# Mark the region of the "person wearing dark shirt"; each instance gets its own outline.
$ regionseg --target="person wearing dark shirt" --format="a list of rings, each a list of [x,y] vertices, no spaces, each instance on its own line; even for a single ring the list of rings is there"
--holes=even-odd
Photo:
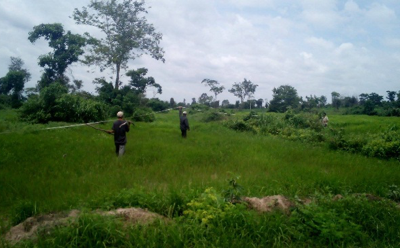
[[[183,138],[186,138],[187,136],[187,130],[190,130],[189,124],[188,120],[186,116],[187,115],[186,111],[183,111],[182,113],[182,108],[180,105],[179,109],[180,125],[181,133]]]
[[[116,149],[116,155],[118,156],[122,156],[125,152],[125,146],[127,142],[126,133],[130,131],[130,126],[131,122],[123,120],[124,116],[122,110],[117,113],[118,120],[113,123],[112,130],[106,132],[114,134],[114,141]]]

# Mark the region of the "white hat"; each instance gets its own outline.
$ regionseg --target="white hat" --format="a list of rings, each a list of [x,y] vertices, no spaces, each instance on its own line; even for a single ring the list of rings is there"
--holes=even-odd
[[[121,117],[120,118],[124,116],[122,115],[124,115],[122,111],[120,111],[117,113],[117,117]]]
[[[183,114],[187,114],[187,112],[185,111],[183,111]]]

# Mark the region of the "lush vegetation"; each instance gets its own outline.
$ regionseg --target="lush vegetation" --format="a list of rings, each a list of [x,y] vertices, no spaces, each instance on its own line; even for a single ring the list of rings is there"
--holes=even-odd
[[[3,110],[1,114],[0,129],[2,133],[0,137],[0,212],[2,233],[29,216],[52,212],[79,209],[86,211],[77,222],[67,227],[57,229],[49,235],[41,234],[37,241],[20,243],[21,247],[85,247],[105,245],[115,247],[164,247],[188,246],[193,247],[216,246],[222,247],[265,246],[291,247],[318,246],[345,246],[394,247],[400,244],[399,228],[400,212],[396,206],[399,196],[400,169],[398,161],[367,157],[360,153],[349,153],[297,139],[287,140],[275,135],[259,135],[256,127],[254,132],[238,132],[212,120],[213,113],[196,111],[189,112],[191,128],[187,139],[181,139],[177,121],[179,114],[175,111],[157,114],[154,122],[137,122],[128,136],[127,154],[119,159],[115,157],[112,136],[83,126],[66,129],[42,130],[46,127],[65,124],[59,123],[32,126],[18,121],[15,111]],[[330,127],[342,128],[346,134],[363,135],[380,130],[386,125],[399,125],[398,118],[330,115]],[[126,227],[117,219],[95,215],[90,211],[97,209],[112,209],[131,206],[145,208],[167,217],[172,221]],[[231,203],[233,198],[244,196],[259,197],[278,194],[284,195],[298,203],[287,213],[279,212],[260,214],[235,201]],[[247,119],[252,121],[248,112],[225,113],[222,122]],[[312,198],[313,204],[305,205],[300,203],[303,198]],[[277,118],[286,119],[288,114],[275,114]],[[379,200],[371,201],[365,194],[373,195]],[[344,198],[331,200],[335,194],[341,194]],[[111,123],[99,126],[108,130]],[[232,184],[234,178],[240,188]]]
[[[332,123],[325,128],[322,124],[322,116],[324,112],[318,114],[306,113],[295,113],[291,110],[287,110],[283,116],[259,111],[258,113],[254,111],[245,116],[238,116],[237,118],[226,121],[224,125],[234,130],[251,132],[261,135],[272,135],[281,137],[290,140],[294,140],[308,143],[324,145],[334,150],[342,150],[354,153],[360,153],[366,156],[400,160],[400,136],[399,121],[397,117],[389,118],[385,118],[349,115],[340,117],[338,122],[335,115]],[[367,124],[372,121],[377,124],[371,127]],[[350,122],[352,127],[348,127]],[[218,112],[213,113],[218,115]]]
[[[288,84],[273,89],[270,102],[253,98],[258,85],[249,80],[234,83],[228,91],[240,100],[234,104],[216,99],[225,89],[217,80],[205,78],[201,81],[213,95],[202,94],[190,102],[162,101],[155,96],[162,93],[162,88],[145,68],[129,69],[127,62],[145,54],[164,62],[164,51],[160,44],[162,36],[145,17],[147,10],[144,1],[123,0],[99,2],[94,0],[86,7],[75,10],[72,16],[76,23],[91,26],[104,34],[99,37],[75,34],[65,30],[60,23],[36,25],[27,36],[31,43],[44,38],[52,51],[37,58],[44,72],[34,88],[24,88],[31,76],[22,59],[12,57],[8,72],[0,81],[0,245],[7,247],[13,245],[6,242],[3,234],[29,217],[48,213],[78,209],[83,211],[76,222],[49,232],[41,230],[37,239],[17,243],[16,247],[256,247],[323,247],[327,246],[354,247],[400,247],[400,166],[400,121],[396,116],[400,116],[400,91],[387,91],[386,99],[376,93],[363,93],[358,96],[342,96],[337,92],[331,92],[332,101],[328,104],[326,96],[299,96],[296,89]],[[127,152],[123,158],[115,158],[112,136],[81,124],[101,120],[100,129],[110,129],[113,116],[121,109],[135,124],[128,136]],[[117,218],[101,216],[92,211],[98,209],[113,209],[132,206],[144,208],[164,216],[167,221],[127,226]],[[70,80],[65,72],[70,65],[79,61],[87,65],[99,67],[101,71],[111,69],[115,77],[111,81],[95,77],[96,95],[81,90],[84,82],[78,79]],[[260,197],[279,194],[286,196],[293,204],[287,212],[260,213],[249,209],[243,201],[243,196]],[[177,112],[173,109],[177,106],[188,107],[191,130],[188,139],[180,138]],[[324,128],[320,119],[325,112],[329,115],[330,124]],[[124,70],[129,82],[119,81]],[[51,129],[72,124],[71,128]],[[153,89],[153,97],[148,97],[149,89]],[[303,204],[307,198],[311,203]]]

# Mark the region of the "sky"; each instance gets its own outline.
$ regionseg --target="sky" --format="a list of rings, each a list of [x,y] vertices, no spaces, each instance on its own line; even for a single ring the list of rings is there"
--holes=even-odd
[[[357,96],[362,93],[370,93],[374,92],[386,97],[388,91],[400,91],[400,1],[393,0],[241,0],[147,0],[148,13],[146,17],[163,36],[160,46],[165,50],[165,63],[145,55],[129,62],[129,69],[148,68],[147,76],[151,76],[162,86],[163,94],[155,96],[156,89],[148,89],[147,97],[157,97],[168,102],[172,97],[177,102],[191,102],[192,97],[198,99],[202,93],[213,94],[201,81],[206,78],[216,80],[225,88],[224,92],[217,96],[218,100],[228,99],[233,104],[238,98],[228,91],[234,83],[239,83],[246,79],[258,85],[254,97],[270,101],[272,97],[272,90],[282,85],[289,85],[297,89],[298,95],[303,97],[311,95],[331,97],[331,92],[337,92],[344,96]],[[21,57],[33,78],[24,87],[34,87],[43,71],[38,64],[38,57],[51,51],[46,42],[42,39],[33,44],[28,41],[28,33],[37,25],[44,23],[62,23],[65,30],[80,34],[88,31],[93,35],[101,35],[99,31],[89,27],[75,24],[71,17],[75,8],[79,9],[89,4],[91,0],[0,0],[0,78],[7,74],[10,57]],[[91,84],[95,78],[102,77],[112,80],[113,75],[110,70],[101,72],[98,68],[75,63],[69,67],[66,75],[71,79],[77,79],[85,82],[82,89],[95,94],[95,85]],[[127,84],[128,78],[124,75],[120,80]]]

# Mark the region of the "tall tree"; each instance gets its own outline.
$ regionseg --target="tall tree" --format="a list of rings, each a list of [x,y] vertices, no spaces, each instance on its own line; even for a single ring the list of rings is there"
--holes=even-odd
[[[10,57],[11,62],[9,66],[9,71],[6,76],[0,79],[0,94],[7,95],[4,97],[10,101],[11,107],[16,108],[20,107],[22,103],[23,98],[22,93],[26,82],[30,81],[31,75],[27,69],[23,68],[24,64],[21,58],[15,57]]]
[[[208,96],[207,93],[201,93],[203,94],[199,97],[198,101],[200,104],[204,104],[208,105],[210,104],[212,100],[212,96]]]
[[[386,91],[387,93],[387,97],[385,98],[387,98],[389,102],[394,102],[396,97],[396,92],[394,91]]]
[[[170,103],[170,107],[172,108],[176,106],[176,102],[175,102],[174,98],[170,98],[170,102],[168,103]]]
[[[222,93],[225,88],[224,86],[218,86],[219,84],[219,82],[215,80],[209,79],[203,79],[201,83],[207,84],[210,88],[210,91],[213,92],[215,96],[214,101],[218,100],[217,99],[217,95],[221,93]]]
[[[270,102],[269,107],[269,111],[274,112],[284,112],[286,111],[288,107],[295,108],[297,108],[299,104],[300,98],[298,97],[297,90],[293,87],[289,85],[283,85],[281,86],[273,89],[273,98]]]
[[[118,89],[121,84],[120,79],[120,75],[121,69],[125,70],[128,68],[127,64],[130,59],[133,60],[144,54],[149,54],[155,59],[164,61],[164,51],[159,45],[162,38],[162,34],[156,32],[152,24],[149,24],[143,14],[147,14],[144,1],[122,0],[119,1],[115,0],[91,0],[89,5],[81,10],[74,9],[73,17],[77,24],[83,24],[93,26],[99,29],[105,34],[104,38],[97,39],[87,34],[90,40],[91,45],[89,49],[90,55],[85,56],[84,63],[99,66],[101,70],[109,68],[115,73],[115,79],[114,88]]]
[[[224,107],[228,107],[230,103],[229,104],[229,100],[226,99],[222,101],[221,106]]]
[[[38,85],[39,89],[46,87],[53,82],[57,81],[65,85],[67,84],[69,80],[64,74],[68,66],[73,63],[78,61],[79,56],[84,53],[83,47],[86,45],[86,40],[83,36],[76,34],[72,34],[69,30],[66,34],[62,25],[62,24],[56,23],[52,24],[42,24],[34,27],[32,32],[30,32],[28,38],[31,43],[33,43],[40,38],[43,38],[49,41],[49,45],[54,51],[39,57],[39,65],[44,68],[44,73]]]
[[[264,99],[260,98],[257,100],[256,101],[257,108],[262,108],[263,103]]]
[[[332,106],[338,109],[339,109],[339,108],[341,105],[340,94],[337,92],[333,92],[331,93],[332,101]]]
[[[152,77],[145,77],[145,76],[149,70],[145,68],[140,68],[136,70],[131,70],[126,73],[126,75],[130,77],[130,85],[134,91],[140,94],[145,94],[146,92],[147,87],[154,87],[158,90],[157,91],[158,94],[162,94],[162,86],[156,83],[154,78]]]
[[[240,83],[234,83],[231,89],[228,90],[229,92],[233,94],[241,100],[241,102],[242,104],[244,100],[247,96],[248,99],[252,97],[258,85],[257,84],[253,84],[250,80],[244,79],[244,81]]]
[[[19,71],[25,74],[24,79],[25,83],[29,81],[31,79],[31,75],[29,71],[25,68],[24,67],[24,63],[22,59],[18,57],[10,57],[11,62],[10,63],[9,68],[8,66],[9,71]]]

